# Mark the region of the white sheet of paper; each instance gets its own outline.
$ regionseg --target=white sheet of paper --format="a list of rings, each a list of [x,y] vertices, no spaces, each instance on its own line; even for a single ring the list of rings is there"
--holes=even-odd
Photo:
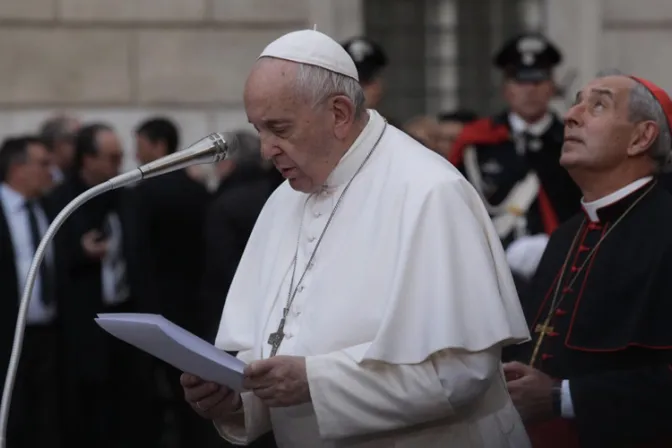
[[[243,390],[242,386],[245,363],[171,322],[160,315],[154,314],[128,313],[114,313],[110,314],[99,314],[95,320],[99,326],[112,335],[158,358],[184,372],[188,372],[205,380],[227,386],[239,392]]]

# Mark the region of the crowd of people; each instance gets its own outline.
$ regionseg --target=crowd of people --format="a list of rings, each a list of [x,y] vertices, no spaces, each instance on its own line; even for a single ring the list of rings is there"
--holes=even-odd
[[[180,446],[192,446],[212,433],[183,405],[178,372],[103,333],[92,320],[98,312],[156,312],[209,341],[214,337],[227,289],[259,210],[282,178],[260,155],[258,137],[244,130],[238,133],[242,157],[221,162],[215,169],[221,181],[214,192],[207,187],[203,174],[187,169],[148,180],[132,187],[107,193],[89,202],[69,217],[49,249],[39,274],[30,307],[22,357],[12,404],[9,434],[9,447],[68,446],[81,443],[90,446],[156,446],[165,436]],[[66,115],[50,119],[34,134],[8,137],[0,148],[0,204],[0,282],[3,286],[0,347],[3,376],[8,363],[19,301],[35,248],[53,217],[80,193],[119,174],[125,152],[114,129],[106,123],[82,123]],[[156,117],[139,124],[135,132],[137,162],[144,164],[176,151],[181,144],[177,125],[164,117]]]
[[[34,290],[10,418],[8,448],[82,445],[100,447],[212,447],[244,442],[263,446],[280,446],[317,446],[311,429],[315,419],[321,435],[361,435],[382,428],[397,431],[449,416],[447,431],[385,435],[405,446],[422,440],[453,441],[459,432],[477,446],[528,446],[528,435],[534,448],[635,447],[672,440],[664,424],[672,414],[672,334],[667,328],[665,299],[672,289],[666,269],[672,246],[668,230],[672,200],[663,170],[670,164],[672,103],[666,93],[646,80],[615,72],[602,74],[582,90],[565,118],[554,113],[549,105],[556,91],[552,70],[562,61],[561,52],[541,34],[524,34],[507,42],[493,60],[502,73],[507,110],[483,118],[467,110],[445,111],[435,117],[418,117],[400,125],[378,114],[388,57],[380,46],[366,38],[350,39],[339,46],[347,61],[318,32],[308,35],[336,61],[322,74],[323,66],[293,55],[302,44],[280,40],[269,45],[252,72],[245,93],[246,111],[260,134],[236,131],[242,156],[216,165],[217,187],[211,190],[198,170],[182,170],[103,194],[87,203],[69,218],[48,250]],[[343,348],[344,357],[320,360],[332,372],[318,377],[326,396],[278,398],[249,376],[252,398],[215,388],[205,393],[203,383],[105,334],[92,319],[101,312],[155,312],[250,363],[257,360],[256,332],[268,329],[255,326],[274,276],[288,275],[274,260],[296,241],[294,231],[307,232],[305,248],[297,246],[292,263],[306,262],[305,275],[340,203],[329,198],[337,190],[343,195],[373,153],[366,189],[354,182],[351,203],[338,212],[360,223],[347,236],[370,249],[366,254],[327,243],[326,251],[343,266],[335,285],[314,274],[304,287],[320,291],[322,316],[314,308],[303,334],[327,332],[348,320],[354,347]],[[125,153],[115,129],[107,123],[81,123],[70,116],[56,116],[32,134],[8,137],[0,148],[0,380],[9,359],[20,295],[36,248],[51,219],[80,193],[119,174]],[[327,353],[344,342],[332,333],[323,341],[289,338],[302,327],[284,327],[295,296],[303,290],[291,275],[286,308],[277,310],[278,328],[259,353],[279,360]],[[161,116],[139,123],[134,133],[136,160],[142,165],[177,151],[181,144],[178,125]],[[460,382],[438,373],[438,390],[413,382],[430,373],[362,373],[366,361],[423,366],[426,359],[464,370]],[[314,75],[321,90],[310,104],[331,101],[328,119],[287,93],[285,74],[295,70],[304,81]],[[241,433],[221,409],[229,413],[245,412],[257,417],[259,402],[272,409],[313,403],[315,411],[271,414],[273,425],[247,419]],[[306,221],[329,218],[321,235],[292,221],[307,206]],[[277,104],[292,105],[295,116],[267,124]],[[399,328],[410,341],[416,331],[434,332],[412,347],[393,336]],[[314,385],[317,361],[297,362],[308,384]],[[502,388],[475,386],[474,378],[495,380],[504,361]],[[347,380],[360,397],[337,405]],[[405,295],[414,296],[424,311],[410,312]],[[422,182],[411,188],[411,169],[421,169]],[[383,414],[396,425],[366,425]],[[468,337],[441,330],[442,325],[463,328]],[[204,404],[214,391],[222,396],[208,410]],[[405,383],[407,390],[393,390],[381,382]],[[362,265],[377,268],[364,282]],[[359,312],[341,308],[359,299]],[[301,153],[320,141],[326,149]],[[479,390],[454,398],[458,388]],[[445,392],[450,404],[432,401]],[[257,368],[290,369],[280,363]],[[392,197],[403,197],[402,213]]]

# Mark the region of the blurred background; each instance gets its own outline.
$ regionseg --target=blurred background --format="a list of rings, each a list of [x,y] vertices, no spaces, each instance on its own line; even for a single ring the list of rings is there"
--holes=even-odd
[[[11,448],[85,445],[99,448],[138,447],[177,448],[226,446],[209,423],[199,419],[183,400],[179,372],[111,339],[92,323],[96,312],[154,311],[212,342],[230,282],[261,206],[282,180],[259,156],[259,143],[245,116],[242,100],[243,84],[255,60],[267,43],[289,31],[315,27],[342,43],[359,35],[347,49],[356,61],[369,106],[446,158],[464,122],[505,111],[502,71],[493,65],[493,56],[512,38],[526,32],[541,32],[562,52],[562,64],[538,67],[553,74],[537,83],[541,117],[548,112],[543,83],[550,82],[551,109],[562,115],[578,89],[604,67],[642,75],[666,89],[672,78],[672,0],[299,0],[0,0],[0,163],[0,210],[10,223],[0,233],[0,381],[9,357],[23,275],[14,268],[31,259],[33,251],[17,256],[20,248],[31,248],[32,241],[12,242],[9,236],[27,238],[25,209],[12,204],[46,195],[45,216],[59,210],[80,192],[142,162],[154,160],[216,131],[237,131],[249,157],[235,166],[229,161],[199,172],[175,172],[110,196],[81,213],[55,252],[56,302],[44,301],[49,318],[29,320],[13,407]],[[101,279],[124,258],[118,279],[126,282],[124,294],[109,301]],[[530,142],[552,155],[560,143],[538,135]],[[272,435],[254,446],[274,447]],[[17,136],[40,136],[41,142]]]
[[[266,43],[285,32],[317,24],[318,29],[339,40],[360,34],[371,38],[384,47],[391,61],[385,74],[386,94],[379,110],[402,121],[418,115],[465,107],[480,114],[491,113],[502,106],[499,72],[491,65],[492,55],[506,39],[523,30],[542,30],[564,53],[564,63],[557,69],[556,81],[573,80],[570,91],[589,78],[601,67],[612,66],[639,74],[665,86],[672,70],[672,48],[665,44],[672,34],[672,2],[661,0],[407,0],[1,0],[0,11],[0,136],[36,129],[44,119],[55,112],[70,112],[83,121],[100,120],[113,124],[125,140],[125,167],[133,166],[131,129],[146,116],[161,114],[175,119],[181,129],[185,145],[212,131],[246,125],[241,96],[243,83],[252,63]],[[563,109],[565,101],[557,100],[556,108]]]

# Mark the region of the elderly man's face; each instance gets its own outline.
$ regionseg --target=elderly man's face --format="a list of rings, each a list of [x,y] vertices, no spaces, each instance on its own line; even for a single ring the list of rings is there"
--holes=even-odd
[[[635,81],[625,76],[610,76],[593,80],[582,90],[577,95],[575,103],[565,115],[565,138],[560,161],[565,168],[580,168],[595,171],[607,171],[617,166],[639,150],[632,145],[637,144],[638,124],[630,121],[629,104],[630,91],[635,85]]]
[[[259,133],[262,156],[272,162],[295,190],[306,192],[311,192],[324,183],[330,172],[329,165],[330,151],[334,145],[335,133],[338,119],[329,105],[313,107],[306,95],[301,95],[296,86],[296,80],[298,65],[290,62],[271,59],[261,59],[255,66],[246,84],[244,99],[248,119]]]

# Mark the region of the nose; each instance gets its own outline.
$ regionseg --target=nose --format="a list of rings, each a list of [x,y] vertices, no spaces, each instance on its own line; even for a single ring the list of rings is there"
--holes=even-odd
[[[564,122],[565,126],[570,127],[579,126],[582,122],[582,116],[584,108],[581,104],[576,104],[569,108],[564,117]]]
[[[273,139],[269,138],[265,138],[261,137],[261,154],[262,158],[266,160],[270,160],[274,157],[282,153],[280,149],[276,144],[275,146]]]

